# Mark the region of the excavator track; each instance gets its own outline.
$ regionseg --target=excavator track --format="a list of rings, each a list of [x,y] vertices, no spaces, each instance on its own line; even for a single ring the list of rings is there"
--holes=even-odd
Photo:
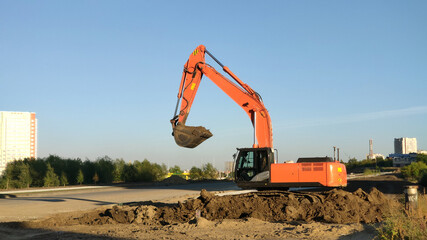
[[[247,197],[266,197],[264,198],[271,197],[286,197],[291,195],[299,199],[307,199],[311,202],[319,202],[323,203],[324,201],[324,194],[319,193],[315,193],[297,192],[299,191],[294,192],[281,190],[268,190],[264,191],[260,191],[241,194],[240,194],[236,196]]]

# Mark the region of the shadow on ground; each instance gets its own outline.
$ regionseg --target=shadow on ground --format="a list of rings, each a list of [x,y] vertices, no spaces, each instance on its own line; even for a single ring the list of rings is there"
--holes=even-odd
[[[0,199],[12,198],[16,198],[17,196],[13,194],[0,194]]]
[[[8,223],[0,223],[0,239],[7,239],[22,240],[26,239],[39,240],[53,240],[62,239],[66,240],[69,239],[96,239],[94,240],[103,239],[110,239],[127,240],[127,238],[114,238],[106,236],[101,235],[89,234],[77,233],[71,232],[55,231],[43,229],[30,228],[25,225],[27,224],[20,222],[10,222]]]
[[[118,185],[118,186],[123,187],[127,189],[169,189],[192,190],[198,190],[205,189],[208,191],[216,191],[237,190],[241,190],[233,181],[227,180],[216,180],[194,181],[188,181],[184,181],[164,183],[162,182],[142,183],[138,183]]]
[[[45,196],[43,197],[16,197],[12,200],[17,201],[32,201],[51,202],[64,202],[68,200],[83,201],[96,203],[94,204],[98,205],[102,205],[119,204],[116,202],[102,201],[89,199],[72,197],[49,197]]]
[[[376,239],[377,235],[377,233],[376,228],[380,225],[376,224],[368,225],[370,224],[364,224],[363,227],[364,229],[361,231],[357,232],[347,235],[339,237],[338,240],[355,240],[362,239],[367,240],[372,239]]]

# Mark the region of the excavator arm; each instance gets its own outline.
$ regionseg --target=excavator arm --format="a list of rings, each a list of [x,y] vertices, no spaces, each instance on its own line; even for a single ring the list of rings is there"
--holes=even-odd
[[[200,126],[196,127],[184,125],[187,119],[203,75],[207,76],[214,83],[239,105],[246,113],[250,119],[254,127],[254,148],[273,148],[271,121],[269,114],[262,101],[261,96],[241,80],[225,66],[220,63],[202,44],[193,51],[185,65],[179,89],[177,103],[174,116],[171,120],[175,141],[180,146],[189,148],[193,148],[197,146],[205,140],[212,136],[211,132],[205,128]],[[222,68],[234,81],[225,77],[205,62],[205,54],[207,54],[215,60]]]

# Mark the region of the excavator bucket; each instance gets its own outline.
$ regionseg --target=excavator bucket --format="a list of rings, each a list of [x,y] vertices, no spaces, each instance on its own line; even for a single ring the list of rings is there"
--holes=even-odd
[[[182,124],[178,124],[175,126],[173,126],[173,134],[175,141],[179,146],[189,148],[194,148],[204,141],[214,135],[211,132],[205,128],[201,126],[196,127],[192,126],[186,126]]]

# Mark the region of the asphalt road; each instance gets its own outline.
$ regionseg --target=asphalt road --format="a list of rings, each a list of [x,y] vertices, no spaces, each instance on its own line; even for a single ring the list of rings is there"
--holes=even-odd
[[[204,183],[196,183],[180,185],[164,186],[146,186],[110,187],[98,189],[93,189],[77,190],[62,192],[52,192],[32,194],[25,196],[16,195],[11,194],[8,198],[4,198],[0,199],[0,222],[19,221],[34,219],[38,219],[52,214],[65,212],[80,211],[97,208],[103,206],[132,202],[149,201],[160,201],[197,196],[203,188],[209,191],[220,191],[241,190],[232,182],[206,182]]]

